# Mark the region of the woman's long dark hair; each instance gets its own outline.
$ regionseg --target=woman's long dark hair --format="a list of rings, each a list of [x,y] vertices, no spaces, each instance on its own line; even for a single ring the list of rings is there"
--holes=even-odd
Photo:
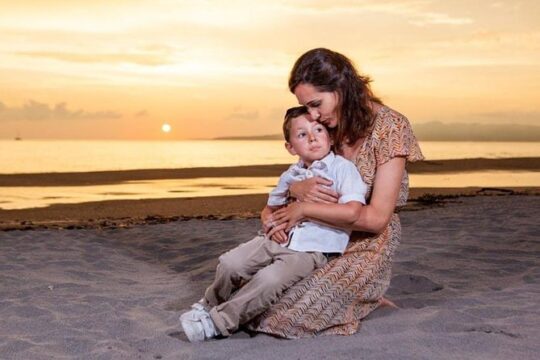
[[[337,92],[339,100],[337,111],[338,123],[333,133],[336,149],[340,149],[343,144],[355,144],[357,140],[366,135],[373,124],[374,114],[369,104],[372,101],[382,104],[381,100],[374,96],[369,85],[371,79],[367,76],[358,74],[352,62],[345,55],[323,48],[317,48],[304,53],[296,62],[291,71],[289,79],[289,90],[294,93],[297,86],[303,83],[312,85],[320,92]]]

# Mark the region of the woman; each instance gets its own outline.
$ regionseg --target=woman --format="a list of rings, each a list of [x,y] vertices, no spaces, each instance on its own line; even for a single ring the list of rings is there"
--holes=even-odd
[[[308,108],[311,118],[324,124],[332,131],[336,152],[355,162],[368,188],[368,205],[364,206],[360,216],[354,224],[350,242],[343,256],[337,257],[288,290],[277,303],[248,326],[253,330],[287,338],[296,338],[331,334],[350,335],[359,329],[360,320],[384,302],[383,296],[389,285],[391,274],[391,265],[395,250],[400,240],[400,224],[396,209],[404,205],[408,195],[408,178],[405,167],[407,161],[416,161],[424,159],[407,119],[402,115],[384,105],[370,90],[368,77],[359,75],[350,60],[341,54],[322,48],[308,51],[297,60],[290,74],[289,87],[300,103]],[[320,202],[337,202],[337,194],[325,187],[329,182],[321,178],[314,178],[291,185],[290,195],[301,201]],[[282,232],[301,220],[295,214],[293,203],[275,213],[271,219],[262,218],[263,224],[273,223],[272,234]],[[328,221],[329,225],[344,226],[339,224]]]

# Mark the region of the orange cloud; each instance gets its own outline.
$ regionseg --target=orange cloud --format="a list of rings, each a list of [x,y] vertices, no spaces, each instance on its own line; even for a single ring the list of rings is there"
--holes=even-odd
[[[0,101],[0,121],[15,121],[24,120],[33,121],[56,120],[79,120],[102,119],[110,119],[119,118],[123,115],[112,111],[104,111],[90,112],[79,109],[80,110],[69,110],[66,103],[59,103],[53,106],[32,100],[29,100],[20,107],[8,107]]]
[[[19,52],[16,54],[25,56],[50,58],[62,61],[84,63],[130,63],[142,65],[160,65],[167,64],[169,61],[163,56],[159,54],[155,54],[133,53],[129,54],[121,53],[82,53],[41,51],[35,51],[31,52]]]

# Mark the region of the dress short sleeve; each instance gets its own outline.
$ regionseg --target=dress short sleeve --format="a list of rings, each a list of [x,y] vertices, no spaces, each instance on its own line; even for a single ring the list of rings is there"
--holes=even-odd
[[[342,158],[343,160],[339,166],[339,167],[335,181],[337,186],[337,191],[340,195],[337,203],[343,204],[352,201],[357,201],[366,206],[366,200],[367,186],[363,180],[356,166],[348,160]]]
[[[417,140],[413,133],[411,125],[406,117],[389,108],[385,107],[378,112],[373,133],[373,139],[376,143],[374,147],[377,166],[385,163],[395,157],[405,157],[408,162],[412,162],[419,161],[424,159]]]

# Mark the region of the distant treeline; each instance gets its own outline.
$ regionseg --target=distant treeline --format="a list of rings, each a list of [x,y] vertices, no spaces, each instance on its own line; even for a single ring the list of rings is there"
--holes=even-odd
[[[414,124],[413,129],[415,134],[419,140],[428,141],[530,141],[528,142],[540,141],[540,126],[514,124],[482,124],[474,123],[470,124],[462,123],[451,123],[447,124],[439,122],[428,122],[430,123]],[[236,136],[215,138],[215,140],[283,140],[282,134],[275,134],[273,135],[251,136]]]

